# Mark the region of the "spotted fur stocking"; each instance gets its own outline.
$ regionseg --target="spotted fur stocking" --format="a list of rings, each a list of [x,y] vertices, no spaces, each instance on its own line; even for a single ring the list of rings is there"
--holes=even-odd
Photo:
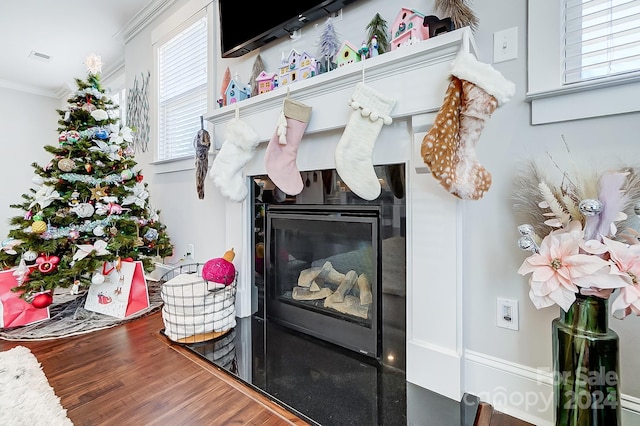
[[[461,51],[454,62],[444,101],[431,128],[422,140],[421,153],[424,162],[430,169],[432,174],[447,191],[460,198],[476,200],[482,198],[489,188],[492,182],[491,174],[477,160],[475,148],[485,124],[499,105],[507,101],[515,91],[514,85],[489,65],[478,62],[471,54]]]

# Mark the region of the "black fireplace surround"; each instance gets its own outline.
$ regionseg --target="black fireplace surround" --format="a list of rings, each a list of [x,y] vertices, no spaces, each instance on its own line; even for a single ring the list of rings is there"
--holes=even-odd
[[[266,210],[266,255],[265,260],[267,275],[265,285],[267,319],[373,358],[379,359],[381,353],[380,322],[381,300],[379,296],[381,270],[379,225],[381,220],[382,210],[380,206],[304,205],[271,205]]]

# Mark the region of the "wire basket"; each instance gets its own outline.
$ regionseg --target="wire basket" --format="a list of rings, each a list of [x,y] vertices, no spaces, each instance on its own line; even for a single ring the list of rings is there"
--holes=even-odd
[[[176,267],[164,274],[161,280],[161,297],[163,301],[162,315],[165,328],[163,332],[168,338],[175,342],[185,344],[203,342],[223,336],[236,326],[235,315],[235,301],[237,278],[237,273],[231,283],[227,285],[211,282],[202,278],[202,270],[203,264],[195,263]]]

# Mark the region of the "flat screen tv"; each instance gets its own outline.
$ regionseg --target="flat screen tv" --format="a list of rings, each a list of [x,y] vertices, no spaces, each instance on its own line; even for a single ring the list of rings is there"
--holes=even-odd
[[[240,57],[281,37],[289,36],[306,24],[330,15],[357,0],[299,0],[289,3],[277,3],[270,5],[264,2],[264,7],[249,7],[247,2],[240,0],[219,0],[219,29],[221,41],[221,56],[225,58]]]

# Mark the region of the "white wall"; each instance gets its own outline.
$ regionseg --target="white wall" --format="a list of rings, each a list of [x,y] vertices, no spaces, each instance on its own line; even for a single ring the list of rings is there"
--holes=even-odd
[[[61,100],[53,98],[0,87],[0,145],[2,152],[0,156],[0,170],[3,170],[3,182],[0,186],[0,240],[4,240],[10,230],[9,219],[23,212],[19,210],[10,208],[10,204],[19,204],[23,202],[22,195],[28,193],[32,185],[33,170],[31,166],[34,162],[43,167],[53,157],[43,149],[45,145],[58,145],[57,121],[59,117],[55,109],[61,107]]]

